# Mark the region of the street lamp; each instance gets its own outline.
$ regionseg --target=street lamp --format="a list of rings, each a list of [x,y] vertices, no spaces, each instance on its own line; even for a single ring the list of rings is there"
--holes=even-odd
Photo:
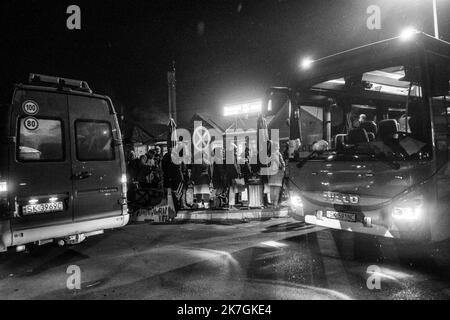
[[[413,36],[419,32],[415,29],[411,27],[409,27],[404,29],[403,29],[400,34],[400,39],[404,41],[408,41],[415,37]]]
[[[309,69],[311,66],[313,62],[312,58],[308,57],[304,58],[301,62],[300,65],[302,69]]]

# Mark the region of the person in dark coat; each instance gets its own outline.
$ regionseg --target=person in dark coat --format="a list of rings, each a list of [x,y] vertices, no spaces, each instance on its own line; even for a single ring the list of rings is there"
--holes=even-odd
[[[215,161],[212,165],[212,181],[214,189],[215,189],[220,193],[221,193],[226,189],[227,183],[227,174],[225,166],[223,162],[223,157],[221,157],[220,161]],[[221,147],[216,147],[214,150],[214,156],[218,153],[223,153],[223,148]]]
[[[245,180],[247,182],[250,177],[251,177],[252,173],[252,169],[250,163],[250,149],[247,147],[246,147],[243,155],[242,156],[245,162],[244,163],[240,165],[241,173]]]
[[[239,191],[239,190],[236,184],[236,180],[239,179],[240,175],[240,166],[237,162],[237,146],[233,144],[228,152],[233,152],[233,163],[229,164],[229,163],[226,164],[227,184],[229,187],[229,205],[231,209],[234,205],[236,205],[236,195]]]
[[[226,193],[227,189],[227,175],[226,168],[223,162],[223,147],[216,147],[213,151],[213,156],[217,158],[211,166],[212,170],[212,181],[213,187],[215,191],[216,198],[215,207],[222,207],[225,202],[227,197]]]
[[[192,174],[194,185],[194,193],[196,197],[198,205],[203,208],[208,206],[209,200],[210,190],[209,188],[211,180],[210,170],[210,166],[203,160],[201,164],[193,164],[193,170]]]
[[[279,201],[283,185],[283,181],[285,172],[285,163],[282,155],[279,149],[279,144],[272,141],[272,153],[273,151],[272,158],[270,164],[270,170],[272,174],[268,176],[268,184],[270,188],[270,197],[272,205],[275,209],[279,209]]]
[[[135,183],[137,179],[137,174],[139,170],[140,163],[140,159],[136,156],[136,153],[132,150],[128,153],[127,170],[127,198],[128,198],[130,202],[134,202],[136,198],[136,191],[137,187]]]
[[[140,187],[145,188],[149,187],[149,184],[147,178],[150,175],[151,171],[151,167],[147,165],[147,159],[146,155],[141,155],[140,159],[139,157],[139,162],[137,170],[136,179],[139,183]]]
[[[172,197],[174,201],[175,210],[178,211],[180,207],[179,200],[176,196],[175,192],[180,184],[183,180],[183,177],[181,169],[181,165],[176,165],[172,160],[171,153],[171,149],[168,149],[168,151],[163,157],[161,163],[163,174],[163,185],[166,192],[170,188],[172,193]]]
[[[134,151],[133,150],[129,152],[128,157],[127,165],[128,181],[130,183],[136,180],[138,171],[139,171],[140,160],[136,155]]]

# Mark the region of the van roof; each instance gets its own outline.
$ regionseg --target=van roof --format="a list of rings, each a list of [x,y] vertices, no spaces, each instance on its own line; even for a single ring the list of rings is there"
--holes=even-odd
[[[95,94],[93,92],[86,81],[45,75],[41,74],[30,73],[29,75],[28,84],[15,84],[16,91],[18,89],[55,92],[59,92],[67,94],[71,94],[80,95],[98,98],[109,99],[109,97],[103,95]]]
[[[75,90],[68,88],[59,88],[46,86],[34,85],[22,84],[20,83],[15,85],[15,89],[18,90],[22,90],[43,91],[57,93],[68,94],[86,96],[96,98],[107,99],[107,100],[111,99],[108,96],[99,94]]]

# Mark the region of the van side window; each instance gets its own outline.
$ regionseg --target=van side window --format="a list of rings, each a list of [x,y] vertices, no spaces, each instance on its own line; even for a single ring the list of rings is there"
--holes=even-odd
[[[114,159],[114,151],[112,145],[112,134],[111,127],[109,122],[90,120],[77,120],[75,123],[76,145],[77,153],[77,159],[81,161],[105,161]]]
[[[54,119],[30,118],[21,118],[19,126],[19,137],[17,155],[18,161],[64,161],[62,121]]]

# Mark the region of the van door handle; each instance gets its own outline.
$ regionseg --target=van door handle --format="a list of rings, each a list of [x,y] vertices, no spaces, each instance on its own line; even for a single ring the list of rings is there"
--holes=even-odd
[[[80,180],[86,179],[92,176],[94,174],[91,172],[83,171],[85,172],[80,172],[73,175],[73,178]]]

